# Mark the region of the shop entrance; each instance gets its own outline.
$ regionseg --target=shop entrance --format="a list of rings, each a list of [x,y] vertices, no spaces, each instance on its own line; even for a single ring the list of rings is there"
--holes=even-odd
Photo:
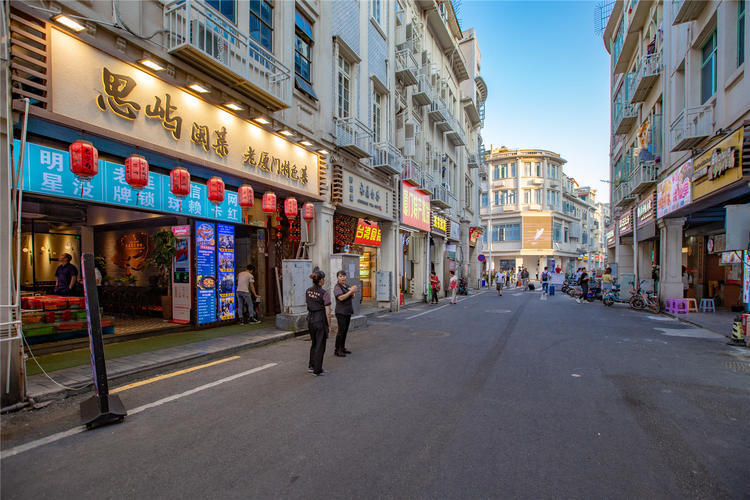
[[[378,262],[377,248],[360,245],[355,245],[351,247],[351,252],[360,256],[360,263],[359,276],[362,286],[362,301],[375,300],[375,285],[377,276]]]

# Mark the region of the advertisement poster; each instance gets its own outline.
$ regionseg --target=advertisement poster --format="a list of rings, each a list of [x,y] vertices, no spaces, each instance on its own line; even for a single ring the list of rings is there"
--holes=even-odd
[[[744,263],[743,292],[743,297],[742,301],[746,304],[750,303],[750,251],[744,251]]]
[[[359,217],[354,240],[354,244],[379,247],[381,246],[381,231],[377,223],[368,221]]]
[[[417,188],[404,181],[402,184],[402,222],[406,225],[424,231],[429,232],[430,228],[430,196],[424,193]]]
[[[688,160],[665,179],[658,184],[657,193],[657,217],[661,218],[670,213],[686,205],[690,204],[692,200],[691,193],[692,160]]]
[[[190,320],[192,293],[190,279],[190,226],[173,226],[172,231],[176,239],[175,245],[176,249],[176,254],[173,260],[172,287],[172,322],[182,324],[188,324]]]
[[[197,323],[201,324],[214,322],[217,320],[216,311],[216,233],[214,224],[205,222],[196,222],[196,283]]]
[[[549,249],[553,248],[552,241],[552,218],[549,216],[524,216],[522,219],[522,240],[524,249]]]
[[[219,296],[219,320],[230,320],[235,318],[235,267],[234,246],[235,242],[233,225],[218,224],[218,274]]]

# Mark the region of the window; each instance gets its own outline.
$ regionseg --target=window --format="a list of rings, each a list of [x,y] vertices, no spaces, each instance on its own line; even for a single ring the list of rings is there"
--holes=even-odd
[[[497,205],[501,205],[503,204],[502,191],[498,191],[500,190],[494,192],[494,203],[497,207]]]
[[[738,3],[738,24],[737,26],[738,38],[737,67],[741,66],[744,62],[745,31],[745,8],[746,0],[740,0]]]
[[[508,176],[508,165],[506,164],[502,164],[500,167],[500,176],[503,178],[507,178]]]
[[[492,242],[513,241],[520,241],[520,222],[515,224],[502,224],[492,227]]]
[[[382,0],[372,0],[371,2],[372,12],[372,16],[378,24],[378,25],[383,26],[382,19]]]
[[[516,178],[517,176],[517,166],[515,162],[511,164],[510,165],[511,168],[510,175],[512,178]]]
[[[717,85],[717,40],[716,31],[714,31],[706,42],[702,47],[701,80],[701,103],[704,104],[713,96],[716,91]]]
[[[526,176],[530,176],[532,175],[531,170],[531,163],[529,162],[524,162],[523,165],[523,175]]]
[[[556,242],[561,242],[562,238],[562,228],[561,224],[554,224],[553,227],[553,240]]]
[[[373,91],[372,102],[372,119],[373,139],[375,143],[381,142],[382,138],[382,104],[383,96],[376,91]]]
[[[535,194],[535,203],[541,205],[542,203],[542,199],[543,195],[542,194],[542,190],[534,190]]]
[[[339,118],[348,118],[350,115],[351,93],[351,64],[341,56],[339,54],[338,61],[337,92],[337,113]]]
[[[497,180],[500,179],[500,166],[496,165],[493,168],[493,180]]]
[[[481,206],[483,207],[487,207],[489,203],[489,198],[488,193],[482,193],[481,196]]]
[[[264,48],[269,52],[273,52],[273,7],[271,2],[267,0],[250,0],[250,36]]]
[[[295,87],[314,99],[318,100],[312,88],[311,73],[311,49],[313,42],[312,27],[310,22],[298,12],[296,12],[295,41]]]
[[[523,203],[528,204],[532,203],[531,202],[531,191],[529,190],[524,190],[523,193]]]
[[[542,177],[542,172],[541,163],[537,162],[536,164],[535,162],[535,175],[538,177]]]
[[[564,229],[564,240],[562,240],[566,243],[568,243],[569,239],[569,228],[566,226]]]
[[[517,191],[515,190],[509,190],[511,191],[506,191],[507,203],[510,204],[516,204],[517,202]]]
[[[587,232],[583,232],[582,235],[582,244],[587,244],[588,242],[588,234]]]
[[[233,23],[236,23],[236,17],[235,0],[208,0],[207,3],[216,10]]]

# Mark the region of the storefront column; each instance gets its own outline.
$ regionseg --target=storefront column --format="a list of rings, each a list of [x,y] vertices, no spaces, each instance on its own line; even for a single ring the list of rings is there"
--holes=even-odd
[[[334,207],[327,203],[315,203],[315,210],[314,231],[310,239],[314,242],[310,247],[309,257],[312,261],[313,268],[318,267],[326,273],[326,284],[331,284],[336,277],[331,275],[330,262],[330,257],[333,247],[333,221]]]
[[[682,273],[682,261],[683,227],[686,218],[673,218],[671,219],[664,219],[659,225],[661,237],[660,238],[660,271],[659,296],[662,301],[668,298],[682,298],[683,294]]]
[[[652,262],[651,251],[652,247],[652,243],[648,241],[638,243],[638,266],[639,280],[651,280]]]
[[[470,282],[470,263],[469,259],[470,255],[469,250],[469,225],[463,222],[460,226],[460,240],[458,244],[460,245],[461,268],[459,276],[467,279],[467,282]]]
[[[93,227],[89,226],[83,226],[80,228],[81,246],[81,256],[85,253],[95,253],[94,244],[94,234]]]
[[[387,304],[379,302],[379,307],[390,307],[393,311],[398,304],[398,284],[399,280],[398,269],[398,256],[401,250],[396,224],[392,222],[380,222],[381,236],[380,258],[381,260],[381,271],[391,272],[391,289],[390,300]]]
[[[630,243],[622,244],[618,242],[616,246],[616,259],[618,270],[618,278],[620,283],[623,285],[622,276],[627,274],[632,275],[634,272],[634,255],[632,242]]]

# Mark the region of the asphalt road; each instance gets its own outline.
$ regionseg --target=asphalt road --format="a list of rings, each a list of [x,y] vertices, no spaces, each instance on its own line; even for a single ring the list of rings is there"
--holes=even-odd
[[[500,298],[490,291],[465,298],[457,305],[420,306],[372,320],[367,328],[350,333],[350,357],[333,358],[331,337],[324,366],[332,373],[319,378],[306,373],[309,343],[300,338],[240,353],[236,359],[119,393],[131,415],[121,424],[71,435],[40,446],[38,440],[78,426],[77,397],[44,408],[3,417],[2,498],[382,498],[584,497],[633,498],[747,498],[750,493],[750,361],[745,350],[727,346],[723,338],[659,316],[595,304],[578,304],[564,295],[540,301],[540,294],[508,291]]]

